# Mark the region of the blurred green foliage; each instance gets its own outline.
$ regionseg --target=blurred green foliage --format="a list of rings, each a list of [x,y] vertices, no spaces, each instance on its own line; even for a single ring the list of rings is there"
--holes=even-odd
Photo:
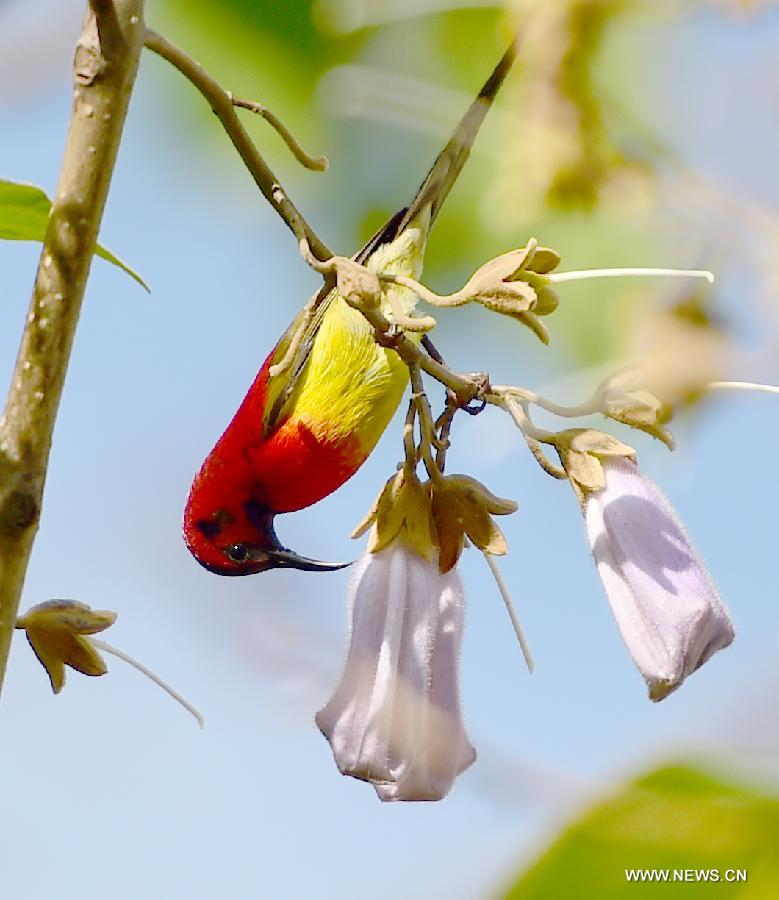
[[[626,0],[592,0],[570,4],[564,29],[567,34],[567,47],[561,56],[559,68],[554,80],[562,96],[569,99],[578,114],[572,123],[577,131],[578,153],[572,161],[553,175],[547,195],[547,201],[551,207],[592,209],[598,205],[601,187],[627,162],[621,152],[611,143],[603,120],[602,103],[594,77],[594,66],[608,29],[616,17],[625,10]]]
[[[322,56],[322,43],[318,32],[312,21],[310,0],[234,0],[222,0],[219,6],[225,11],[237,16],[254,27],[278,39],[288,46],[290,50],[305,50],[316,58]]]
[[[607,900],[635,896],[702,898],[742,898],[746,900],[765,900],[779,896],[779,798],[715,778],[694,767],[679,765],[664,767],[642,777],[598,805],[565,830],[557,840],[503,895],[506,900]],[[629,869],[662,869],[675,870],[716,870],[723,880],[716,882],[693,881],[628,883],[625,873]],[[747,882],[728,882],[724,880],[726,869],[747,870]]]

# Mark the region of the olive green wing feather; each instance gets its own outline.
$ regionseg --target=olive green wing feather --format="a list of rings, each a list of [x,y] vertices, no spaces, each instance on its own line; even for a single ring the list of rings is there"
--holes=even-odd
[[[434,163],[411,203],[389,219],[353,258],[360,263],[365,263],[379,247],[394,240],[429,206],[428,228],[431,224],[468,158],[473,141],[499,89],[516,58],[516,41],[512,41],[508,49],[496,66]],[[294,404],[294,399],[322,321],[338,292],[325,286],[298,315],[277,346],[272,362],[275,366],[284,359],[283,370],[269,377],[268,394],[263,422],[263,432],[266,438],[287,418]],[[294,343],[291,359],[285,359]]]
[[[276,430],[289,415],[294,405],[294,400],[320,327],[330,306],[338,294],[337,290],[324,286],[297,315],[277,345],[271,361],[271,367],[284,361],[283,370],[277,374],[269,376],[268,391],[263,420],[263,434],[266,438]],[[397,225],[402,219],[406,211],[405,206],[379,229],[354,257],[357,262],[365,263],[377,248],[396,237]],[[291,359],[285,360],[294,342]]]

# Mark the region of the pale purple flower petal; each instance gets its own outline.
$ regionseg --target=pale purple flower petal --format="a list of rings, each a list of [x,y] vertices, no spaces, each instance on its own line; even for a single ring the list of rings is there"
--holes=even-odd
[[[466,736],[461,718],[458,685],[458,661],[464,614],[464,593],[455,570],[441,576],[435,562],[428,562],[397,541],[377,554],[366,553],[356,564],[349,587],[350,645],[343,675],[332,699],[317,715],[316,722],[330,744],[340,772],[373,783],[381,800],[436,800],[446,796],[456,777],[475,760],[475,753]]]
[[[688,538],[672,507],[652,482],[642,476],[635,463],[627,458],[604,459],[605,487],[587,496],[584,503],[586,529],[595,562],[619,629],[633,659],[649,687],[651,700],[662,700],[716,652],[733,642],[734,633],[730,615]]]

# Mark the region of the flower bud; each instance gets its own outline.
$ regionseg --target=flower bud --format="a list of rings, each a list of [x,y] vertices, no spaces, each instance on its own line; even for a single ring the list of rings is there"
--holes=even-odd
[[[631,458],[636,455],[633,448],[623,443],[608,433],[586,428],[575,428],[562,431],[555,435],[554,442],[564,468],[581,501],[589,492],[603,489],[605,482],[604,461],[611,458]]]
[[[526,247],[510,251],[491,260],[481,267],[471,278],[460,293],[468,302],[475,301],[494,311],[514,318],[531,328],[544,343],[550,342],[547,328],[538,320],[538,316],[548,315],[556,309],[559,301],[546,276],[560,263],[560,256],[550,248],[539,248],[535,239],[531,239]]]
[[[600,401],[602,413],[612,419],[647,433],[665,443],[671,449],[675,448],[673,436],[665,426],[672,416],[672,409],[652,393],[636,386],[634,375],[628,371],[619,373],[607,379],[597,390],[596,395]]]
[[[496,514],[509,514],[518,508],[513,501],[495,496],[476,480],[465,475],[451,475],[430,483],[432,516],[439,550],[439,568],[442,573],[448,572],[457,562],[463,550],[466,536],[481,550],[492,555],[503,555],[509,552],[504,536],[491,517]]]

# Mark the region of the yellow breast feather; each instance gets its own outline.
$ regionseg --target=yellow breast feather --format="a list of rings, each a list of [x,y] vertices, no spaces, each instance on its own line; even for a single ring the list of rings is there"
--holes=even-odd
[[[371,327],[360,313],[352,308],[338,294],[329,306],[314,343],[295,404],[294,415],[322,440],[335,440],[352,435],[357,436],[364,451],[370,452],[387,426],[402,398],[408,378],[407,367],[394,351],[378,346],[374,341]],[[426,229],[411,225],[394,241],[379,248],[366,263],[372,271],[406,275],[417,278],[421,275]],[[417,300],[413,292],[401,287],[391,286],[407,314],[412,314]],[[386,318],[393,320],[389,304],[385,299],[383,310]],[[421,335],[408,335],[419,340]]]

